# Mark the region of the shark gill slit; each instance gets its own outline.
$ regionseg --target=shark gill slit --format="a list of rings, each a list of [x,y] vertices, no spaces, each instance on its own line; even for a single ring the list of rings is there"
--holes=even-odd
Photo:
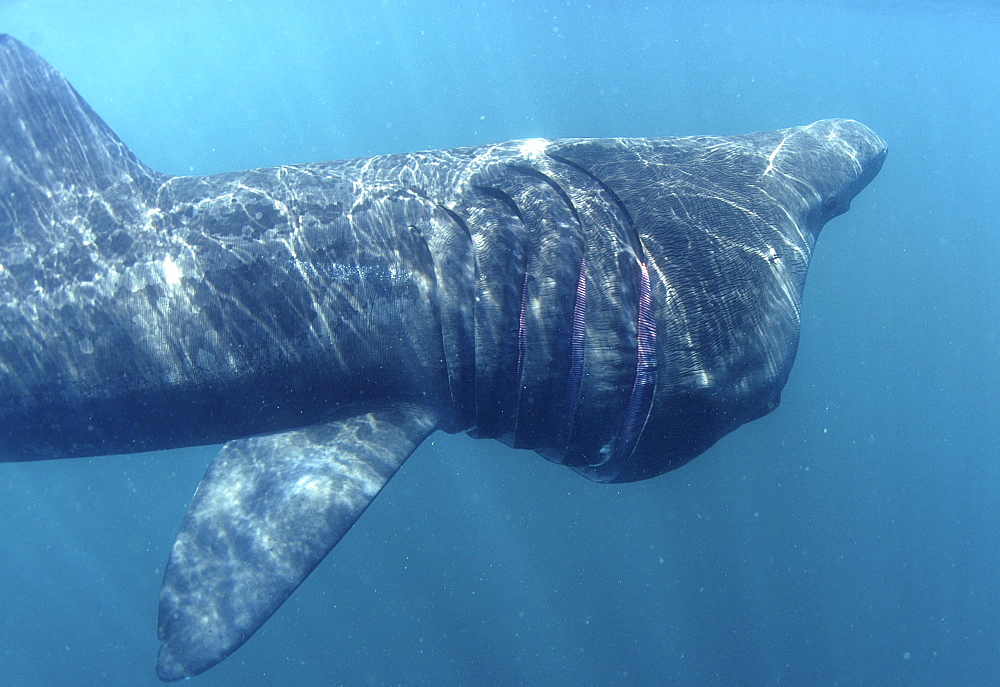
[[[634,228],[635,224],[631,215],[624,203],[613,189],[591,171],[577,163],[571,160],[552,153],[547,152],[546,155],[553,160],[571,168],[576,170],[592,180],[596,185],[609,195],[626,221],[627,225]]]
[[[653,312],[650,279],[647,264],[641,261],[641,283],[638,318],[637,347],[637,365],[635,381],[628,405],[622,433],[625,440],[626,453],[622,456],[622,460],[628,460],[633,452],[650,411],[657,374],[657,326]]]
[[[585,255],[582,259],[574,297],[573,322],[571,332],[571,364],[560,418],[559,435],[566,444],[572,435],[573,420],[578,402],[582,377],[585,339],[586,269]],[[573,199],[560,184],[558,180],[543,171],[530,166],[512,165],[511,168],[529,177],[541,181],[553,190],[571,214],[577,230],[583,235],[584,225]],[[526,350],[526,318],[528,271],[526,267],[522,293],[519,323],[517,379],[519,396],[523,389],[522,382],[523,362]],[[554,455],[560,455],[564,447],[551,448],[545,450]],[[562,462],[561,458],[556,462]]]
[[[656,342],[657,328],[652,306],[651,288],[648,268],[645,261],[640,261],[640,291],[637,321],[637,344],[636,373],[623,420],[612,449],[606,453],[604,458],[597,466],[612,463],[617,467],[617,475],[623,471],[634,451],[650,411],[657,374]]]
[[[564,440],[568,440],[572,433],[576,409],[578,404],[584,360],[584,350],[586,335],[586,258],[582,257],[581,261],[578,281],[575,296],[571,334],[571,361],[561,425]]]
[[[461,365],[459,360],[454,359],[452,350],[445,350],[445,360],[448,372],[449,392],[454,403],[458,404],[461,396],[458,390],[465,381],[461,375]],[[447,215],[464,234],[465,239],[472,243],[472,232],[467,223],[457,212],[440,203],[433,204]],[[473,400],[470,408],[464,409],[462,416],[462,423],[474,421],[475,413],[475,401]],[[446,319],[442,313],[440,318],[442,326],[442,339],[446,338],[444,328],[446,324]],[[421,233],[422,240],[427,244],[427,238]],[[476,348],[473,344],[473,354]],[[438,307],[440,312],[440,301]]]
[[[572,199],[569,195],[556,179],[540,170],[532,167],[517,165],[512,165],[511,168],[523,174],[528,177],[536,179],[546,184],[554,191],[571,213],[576,224],[581,230],[583,225],[581,221],[578,210]]]
[[[527,298],[528,272],[525,268],[522,286],[518,325],[518,350],[516,374],[517,393],[519,396],[522,386],[522,379],[523,367],[526,349],[526,316]]]

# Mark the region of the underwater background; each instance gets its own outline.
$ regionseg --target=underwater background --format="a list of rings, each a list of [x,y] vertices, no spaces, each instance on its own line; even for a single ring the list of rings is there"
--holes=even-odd
[[[651,481],[621,485],[597,485],[528,452],[438,432],[414,454],[349,534],[253,639],[192,685],[1000,685],[1000,134],[1000,7],[986,2],[826,2],[440,1],[48,2],[0,1],[0,31],[14,34],[55,65],[144,162],[164,173],[193,174],[537,137],[733,134],[798,125],[829,117],[856,117],[887,139],[891,152],[879,177],[820,235],[806,290],[799,355],[778,411],[731,434],[691,464]],[[156,617],[162,570],[187,504],[217,446],[129,456],[0,465],[0,685],[155,685]]]

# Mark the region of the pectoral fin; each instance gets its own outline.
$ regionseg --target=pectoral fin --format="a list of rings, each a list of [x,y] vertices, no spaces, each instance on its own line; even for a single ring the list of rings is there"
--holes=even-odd
[[[228,442],[213,461],[191,502],[167,564],[160,598],[159,637],[162,641],[157,672],[167,682],[199,674],[222,660],[245,642],[285,600],[342,537],[415,448],[436,428],[436,413],[426,408],[400,405],[302,429]]]

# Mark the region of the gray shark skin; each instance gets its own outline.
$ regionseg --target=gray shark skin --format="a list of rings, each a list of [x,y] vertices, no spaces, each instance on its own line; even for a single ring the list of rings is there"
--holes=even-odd
[[[834,119],[777,131],[726,137],[537,140],[193,177],[165,176],[143,165],[52,67],[17,40],[3,36],[0,50],[0,460],[11,461],[102,455],[226,442],[193,497],[165,571],[160,603],[158,675],[168,681],[196,675],[221,661],[250,637],[334,546],[413,450],[433,431],[465,432],[535,451],[596,481],[620,482],[650,478],[682,465],[736,428],[775,409],[796,352],[803,284],[817,234],[877,175],[886,154],[885,142],[857,121]]]

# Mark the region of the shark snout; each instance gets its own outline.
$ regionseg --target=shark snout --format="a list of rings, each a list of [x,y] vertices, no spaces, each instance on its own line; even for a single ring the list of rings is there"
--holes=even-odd
[[[886,141],[865,125],[851,119],[830,119],[818,121],[801,129],[813,142],[800,146],[800,157],[791,164],[793,168],[807,167],[815,169],[820,166],[825,168],[825,174],[813,174],[813,187],[818,201],[813,207],[813,218],[810,223],[816,232],[829,220],[847,211],[852,201],[879,173],[886,157],[888,149]],[[817,164],[817,156],[823,160],[822,165]]]

